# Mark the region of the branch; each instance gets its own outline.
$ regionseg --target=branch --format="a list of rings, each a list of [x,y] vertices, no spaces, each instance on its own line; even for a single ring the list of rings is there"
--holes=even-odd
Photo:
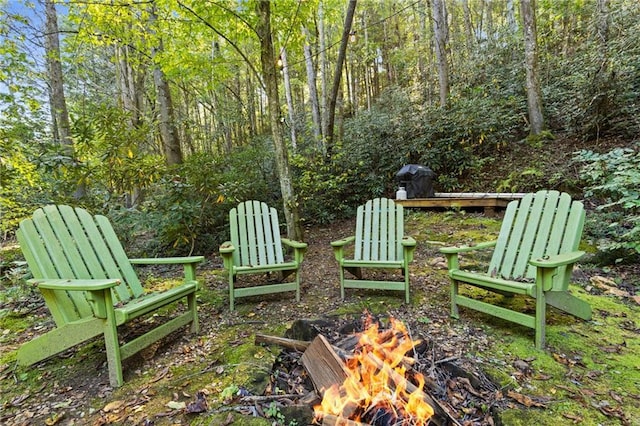
[[[179,6],[185,9],[189,12],[194,16],[206,26],[212,30],[218,35],[228,42],[234,49],[239,54],[249,67],[252,72],[257,78],[263,90],[267,90],[262,80],[261,76],[253,66],[248,58],[234,42],[227,37],[221,32],[192,9],[184,4],[180,1],[178,1]]]

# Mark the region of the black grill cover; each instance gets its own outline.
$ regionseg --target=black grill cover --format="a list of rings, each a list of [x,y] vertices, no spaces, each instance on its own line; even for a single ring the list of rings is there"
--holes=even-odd
[[[435,177],[435,173],[429,168],[425,166],[413,164],[409,164],[402,167],[396,174],[396,180],[398,181],[399,185],[405,187],[408,199],[419,198],[430,198],[435,196],[435,192],[433,188],[433,181]]]

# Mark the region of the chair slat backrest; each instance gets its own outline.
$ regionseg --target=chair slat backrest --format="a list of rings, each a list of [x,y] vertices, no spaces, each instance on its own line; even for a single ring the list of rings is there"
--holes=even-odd
[[[522,199],[510,202],[506,209],[501,228],[488,271],[490,275],[510,279],[535,279],[535,268],[527,263],[532,258],[538,258],[577,250],[583,230],[585,217],[584,206],[580,201],[572,201],[568,194],[555,191],[539,191],[525,195]],[[565,267],[555,278],[557,282],[568,282],[566,275],[571,273]]]
[[[357,208],[354,259],[366,261],[398,261],[403,260],[403,251],[401,243],[404,231],[404,223],[403,206],[385,198],[376,198],[367,202]]]
[[[230,237],[232,243],[236,248],[233,254],[234,264],[238,266],[262,266],[283,263],[284,259],[277,210],[263,202],[252,200],[241,203],[230,211],[229,215]]]
[[[83,209],[63,205],[57,206],[50,205],[36,210],[31,218],[23,220],[17,233],[17,237],[30,269],[35,278],[50,279],[60,278],[73,279],[119,278],[122,283],[113,290],[114,300],[126,301],[143,293],[141,284],[107,218],[103,216],[93,216]],[[56,294],[56,306],[49,305],[57,325],[93,314],[84,294],[77,292],[58,292]]]

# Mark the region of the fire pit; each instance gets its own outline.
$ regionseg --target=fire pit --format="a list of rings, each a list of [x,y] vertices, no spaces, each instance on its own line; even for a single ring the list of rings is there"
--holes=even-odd
[[[424,335],[412,336],[405,324],[391,317],[384,321],[376,320],[367,314],[361,322],[340,320],[296,321],[285,338],[260,335],[256,336],[256,343],[276,344],[285,348],[276,362],[265,395],[273,395],[279,392],[288,395],[287,400],[293,401],[295,393],[301,396],[295,404],[313,406],[313,414],[301,424],[356,426],[492,425],[500,423],[494,419],[494,411],[504,400],[497,386],[482,374],[470,374],[455,364],[454,360],[440,357],[434,343]]]
[[[405,355],[413,351],[416,344],[409,336],[404,324],[391,318],[391,328],[383,332],[376,323],[369,324],[360,335],[355,350],[345,356],[345,367],[340,370],[346,374],[342,383],[334,383],[327,389],[319,389],[324,394],[321,404],[315,407],[316,419],[331,419],[331,423],[335,424],[343,420],[352,420],[366,424],[377,425],[377,424],[405,426],[425,426],[434,413],[423,390],[425,380],[422,374],[412,371],[411,365],[415,363],[414,359]],[[310,372],[316,370],[316,357],[308,356],[306,350],[302,358],[304,364]],[[326,345],[319,336],[312,344]],[[327,345],[327,351],[332,351],[331,347]],[[413,381],[419,384],[414,386]]]

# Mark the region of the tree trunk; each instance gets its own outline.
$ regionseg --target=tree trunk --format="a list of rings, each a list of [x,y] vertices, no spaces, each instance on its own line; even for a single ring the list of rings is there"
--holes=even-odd
[[[152,49],[152,59],[154,60],[153,71],[154,83],[157,93],[157,98],[160,116],[159,121],[160,132],[166,161],[168,165],[175,165],[183,163],[183,157],[177,130],[175,126],[174,111],[169,84],[163,71],[157,60],[158,53],[163,52],[163,44],[161,35],[155,34],[157,38],[155,45]],[[151,22],[151,31],[155,33],[154,27],[157,21],[157,18],[154,4],[150,12]]]
[[[120,91],[120,96],[123,107],[131,115],[131,127],[136,128],[140,125],[142,115],[143,93],[145,73],[140,71],[136,71],[131,64],[131,47],[120,45],[116,49],[116,55],[118,59],[118,67],[117,80]]]
[[[310,105],[313,124],[313,131],[314,137],[320,151],[323,155],[326,154],[322,140],[320,108],[318,100],[316,81],[316,74],[314,70],[310,41],[310,36],[308,30],[303,25],[303,32],[305,36],[304,53],[306,67],[307,83],[309,91]]]
[[[326,139],[328,135],[328,119],[328,90],[327,86],[328,72],[328,64],[326,52],[326,42],[324,28],[324,17],[323,0],[320,0],[318,6],[318,22],[317,26],[318,30],[319,48],[320,72],[321,82],[321,130],[323,137],[322,143],[323,145],[323,152],[327,153]]]
[[[118,45],[116,48],[117,68],[117,73],[116,78],[120,93],[120,98],[124,109],[130,116],[128,127],[132,129],[136,129],[141,125],[142,119],[143,93],[145,72],[140,71],[136,71],[131,64],[130,57],[132,50],[129,46]],[[135,206],[143,201],[144,192],[138,186],[129,189],[125,196],[124,205],[128,208]]]
[[[433,22],[435,41],[435,47],[438,71],[440,102],[442,108],[446,108],[449,91],[449,74],[447,54],[447,44],[448,34],[447,15],[444,0],[432,0],[433,12]]]
[[[46,28],[46,35],[45,39],[46,47],[46,55],[49,75],[51,112],[54,125],[53,131],[55,140],[63,146],[68,147],[67,153],[73,155],[73,142],[71,136],[71,129],[65,95],[61,62],[60,59],[59,32],[57,20],[57,14],[53,0],[45,0]]]
[[[290,127],[291,137],[291,143],[294,153],[297,149],[296,122],[295,113],[292,98],[289,70],[287,58],[286,50],[283,46],[280,51],[280,55],[282,62],[282,68],[285,87],[285,93],[287,104]]]
[[[468,0],[462,0],[463,13],[465,33],[466,37],[466,47],[468,52],[472,52],[474,43],[476,40],[474,33],[472,21],[471,14],[469,7]]]
[[[49,76],[49,98],[52,120],[52,131],[54,140],[60,144],[63,148],[64,153],[73,160],[72,164],[76,167],[75,154],[71,132],[71,128],[64,90],[64,86],[62,69],[60,57],[59,34],[55,5],[52,0],[45,0],[45,29],[46,33],[45,42],[46,57]],[[81,179],[72,196],[77,199],[84,197],[86,194],[86,187],[84,179]]]
[[[518,24],[516,18],[515,11],[514,0],[507,0],[506,4],[507,24],[509,31],[509,35],[511,36],[515,35],[518,31]]]
[[[252,137],[256,135],[257,133],[256,103],[255,94],[255,87],[254,83],[251,79],[251,76],[246,76],[245,87],[247,99],[248,116],[249,126],[249,136]]]
[[[270,20],[270,0],[259,0],[256,9],[258,16],[258,22],[256,26],[256,32],[260,40],[262,72],[266,90],[271,130],[274,145],[284,207],[284,212],[287,225],[287,237],[297,240],[303,240],[303,235],[298,208],[293,189],[286,146],[284,142],[283,132],[281,127],[276,68],[276,61],[272,39]]]
[[[537,34],[535,12],[535,0],[521,0],[521,11],[523,20],[525,51],[526,86],[528,105],[528,112],[530,124],[530,135],[538,135],[543,131],[545,126],[542,108],[542,99],[539,85],[537,68],[538,64],[537,51]]]
[[[431,41],[432,37],[428,36],[432,33],[427,26],[427,22],[431,22],[431,16],[429,13],[430,9],[425,2],[424,9],[418,11],[419,35],[420,39],[419,40],[423,48],[422,53],[418,58],[419,81],[421,82],[423,101],[430,104],[431,103],[432,95],[431,85],[429,75],[430,75],[432,54],[431,49]],[[420,4],[420,8],[424,5]]]
[[[594,137],[598,139],[603,131],[609,127],[609,116],[612,110],[611,106],[613,78],[611,74],[608,44],[609,44],[609,0],[597,0],[596,9],[595,25],[598,48],[598,67],[593,79],[591,97],[591,101],[587,108],[587,114],[585,126],[585,132],[590,137]]]
[[[350,36],[351,28],[356,7],[356,0],[349,0],[343,28],[342,37],[335,68],[332,88],[327,109],[328,118],[327,119],[327,132],[324,134],[327,141],[327,155],[330,157],[332,153],[332,147],[334,136],[333,134],[334,130],[335,115],[338,93],[339,92],[343,65]]]

